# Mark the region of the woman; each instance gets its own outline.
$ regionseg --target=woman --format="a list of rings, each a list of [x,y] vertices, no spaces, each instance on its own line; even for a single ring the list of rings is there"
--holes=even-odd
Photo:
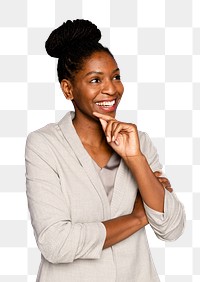
[[[48,125],[30,134],[27,139],[26,150],[26,162],[27,194],[30,213],[37,243],[42,255],[37,281],[44,282],[57,282],[76,281],[107,282],[122,281],[147,282],[160,281],[154,267],[148,245],[144,226],[150,224],[158,238],[165,240],[175,240],[180,236],[183,230],[185,219],[183,207],[174,194],[167,179],[161,176],[162,167],[159,161],[157,153],[147,134],[138,131],[134,124],[120,122],[115,119],[116,110],[123,93],[123,87],[120,77],[120,71],[116,62],[110,51],[99,43],[101,34],[95,25],[88,21],[83,20],[68,21],[52,32],[46,43],[47,53],[51,56],[59,58],[57,67],[59,80],[63,92],[66,98],[72,101],[75,111],[67,113],[58,123]]]

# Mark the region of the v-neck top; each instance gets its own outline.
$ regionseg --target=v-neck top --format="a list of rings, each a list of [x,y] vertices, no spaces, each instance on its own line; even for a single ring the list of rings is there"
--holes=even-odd
[[[113,192],[115,181],[116,176],[117,172],[120,162],[121,159],[119,155],[118,154],[114,152],[111,156],[108,162],[103,168],[99,167],[95,161],[93,159],[93,163],[98,174],[100,178],[105,190],[108,197],[109,203],[111,203]]]
[[[26,189],[31,220],[38,247],[42,255],[36,282],[64,282],[68,281],[85,282],[91,281],[96,282],[158,282],[159,279],[153,263],[144,227],[128,238],[108,248],[103,248],[106,237],[106,228],[102,222],[126,215],[132,212],[138,189],[134,176],[121,158],[118,169],[116,155],[113,155],[107,165],[108,167],[102,170],[100,178],[91,158],[85,149],[73,125],[74,112],[69,112],[57,123],[52,123],[29,134],[26,143]],[[165,190],[164,214],[153,210],[144,203],[144,206],[149,222],[157,237],[163,240],[175,240],[180,236],[183,230],[185,219],[184,209],[174,193],[171,193]],[[153,171],[162,170],[156,150],[147,134],[139,131],[139,136],[141,149]],[[107,200],[112,197],[111,203]],[[109,190],[105,193],[105,187]]]

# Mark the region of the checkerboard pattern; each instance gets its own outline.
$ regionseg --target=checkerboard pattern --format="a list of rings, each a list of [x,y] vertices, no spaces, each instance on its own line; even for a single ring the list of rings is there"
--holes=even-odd
[[[103,32],[102,42],[109,47],[115,56],[121,70],[125,91],[118,113],[118,118],[122,120],[137,123],[139,129],[148,132],[157,148],[166,172],[178,196],[184,204],[187,216],[187,223],[185,231],[181,238],[169,244],[158,240],[150,229],[147,229],[153,256],[161,281],[172,282],[200,282],[200,0],[103,0],[99,1],[91,0],[7,0],[0,3],[0,158],[0,282],[35,282],[40,258],[35,242],[28,212],[25,190],[24,150],[26,137],[28,133],[49,123],[59,120],[72,107],[62,94],[56,76],[56,60],[45,54],[44,43],[52,29],[69,19],[83,18],[93,21]]]

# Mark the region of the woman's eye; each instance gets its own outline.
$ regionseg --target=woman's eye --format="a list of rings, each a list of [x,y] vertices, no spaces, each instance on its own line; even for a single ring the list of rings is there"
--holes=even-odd
[[[116,80],[121,80],[121,76],[119,75],[117,75],[113,78]]]
[[[93,83],[99,83],[101,81],[97,78],[92,79],[90,82]]]

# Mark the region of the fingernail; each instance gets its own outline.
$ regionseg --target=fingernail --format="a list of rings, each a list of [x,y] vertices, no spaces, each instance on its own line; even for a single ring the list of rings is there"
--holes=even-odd
[[[117,145],[119,145],[119,142],[116,140],[113,142]]]
[[[115,137],[113,135],[112,140],[114,143],[115,141]]]
[[[107,142],[111,142],[111,140],[109,136],[105,137],[107,138]]]

